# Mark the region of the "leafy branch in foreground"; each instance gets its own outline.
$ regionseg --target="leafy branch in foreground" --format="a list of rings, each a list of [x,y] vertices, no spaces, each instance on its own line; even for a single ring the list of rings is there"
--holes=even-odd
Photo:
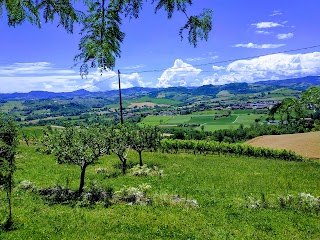
[[[88,3],[88,9],[87,14],[83,20],[83,27],[81,31],[82,37],[79,44],[80,53],[75,56],[75,63],[82,62],[80,69],[80,73],[82,77],[88,75],[90,68],[97,68],[101,71],[111,69],[115,66],[116,58],[120,56],[121,51],[120,46],[124,39],[125,35],[120,28],[122,21],[122,15],[131,18],[138,18],[143,5],[143,0],[111,0],[108,5],[105,0],[96,0]],[[202,14],[192,16],[187,16],[187,7],[192,5],[192,0],[153,0],[152,4],[156,4],[155,13],[162,9],[168,13],[168,19],[170,19],[175,11],[183,13],[187,18],[187,22],[180,30],[179,34],[182,40],[184,31],[188,30],[188,37],[189,43],[196,47],[199,40],[208,40],[209,33],[212,29],[212,15],[213,11],[209,9],[204,9]]]
[[[99,68],[101,71],[113,68],[115,64],[116,57],[120,57],[121,50],[120,49],[120,45],[123,41],[125,34],[120,30],[121,20],[119,9],[110,3],[107,7],[105,1],[106,0],[102,0],[102,2],[98,1],[89,2],[88,13],[83,22],[83,27],[80,33],[83,36],[80,41],[79,46],[80,53],[75,56],[75,61],[84,61],[80,68],[80,72],[81,76],[88,75],[89,68]]]
[[[8,1],[0,0],[0,18],[2,14],[3,5],[6,11],[8,20],[8,25],[14,27],[22,24],[27,20],[32,24],[36,25],[41,28],[41,19],[40,17],[41,13],[45,22],[54,22],[55,16],[59,16],[58,24],[64,27],[69,33],[73,33],[73,26],[75,22],[80,22],[81,18],[83,17],[83,13],[80,11],[75,9],[74,4],[69,0],[45,0],[41,1],[33,0],[26,0],[22,1],[18,0],[12,0]]]
[[[53,22],[58,15],[58,26],[63,26],[69,33],[73,33],[73,27],[75,22],[83,23],[83,27],[80,33],[83,36],[80,41],[79,48],[80,53],[76,55],[74,59],[76,63],[81,62],[80,72],[81,76],[86,76],[89,72],[89,68],[99,68],[101,71],[111,69],[115,66],[116,57],[120,57],[121,50],[120,45],[123,42],[125,35],[120,28],[122,21],[121,15],[131,18],[138,18],[143,5],[144,0],[111,0],[107,2],[106,0],[88,0],[84,1],[85,13],[75,8],[75,3],[69,0],[44,0],[40,1],[36,0],[9,0],[11,1],[0,0],[0,18],[3,13],[2,8],[6,10],[9,26],[15,26],[20,25],[27,20],[32,24],[41,27],[41,13],[45,22]],[[212,15],[213,11],[205,8],[201,14],[193,16],[188,16],[187,11],[187,7],[193,4],[192,0],[152,0],[151,4],[156,4],[155,13],[162,9],[168,13],[168,19],[171,19],[175,11],[181,12],[186,16],[187,20],[186,24],[181,28],[179,34],[182,41],[184,30],[188,30],[188,37],[189,43],[196,47],[199,40],[208,40],[209,33],[212,29]]]

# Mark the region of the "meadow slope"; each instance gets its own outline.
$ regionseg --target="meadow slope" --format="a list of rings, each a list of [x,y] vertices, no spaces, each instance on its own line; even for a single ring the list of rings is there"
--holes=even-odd
[[[163,176],[145,176],[139,177],[128,174],[122,175],[118,166],[119,161],[115,155],[101,157],[100,161],[97,165],[88,167],[86,175],[86,190],[94,185],[101,187],[110,187],[117,191],[125,186],[136,187],[142,184],[151,185],[148,196],[180,196],[186,199],[196,200],[198,207],[185,207],[155,200],[147,205],[116,203],[107,208],[101,203],[85,207],[79,202],[73,205],[65,203],[55,204],[47,201],[34,191],[21,189],[21,182],[29,180],[36,189],[58,185],[77,190],[79,182],[79,166],[58,165],[53,156],[45,155],[35,151],[35,147],[20,144],[17,159],[17,170],[14,176],[16,185],[13,195],[13,216],[15,224],[15,230],[8,232],[0,232],[0,239],[12,240],[43,239],[162,239],[320,239],[320,221],[318,208],[306,204],[300,205],[301,196],[308,196],[308,202],[312,196],[320,196],[319,177],[320,164],[316,162],[291,162],[278,160],[217,155],[171,154],[163,154],[159,152],[143,153],[144,161],[149,167],[156,166],[164,172]],[[138,163],[138,154],[130,150],[128,157],[130,165]],[[4,219],[6,212],[6,204],[0,204],[0,220]],[[0,203],[5,203],[6,199],[5,193],[0,191]],[[106,173],[97,173],[98,168],[106,168]],[[291,205],[286,202],[289,195],[294,200]],[[285,201],[279,202],[279,197]]]

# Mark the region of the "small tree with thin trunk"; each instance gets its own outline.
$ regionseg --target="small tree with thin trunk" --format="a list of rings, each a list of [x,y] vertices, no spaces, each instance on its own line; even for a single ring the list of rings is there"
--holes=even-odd
[[[3,225],[5,230],[9,230],[13,224],[12,215],[12,199],[13,179],[13,175],[16,168],[15,164],[15,160],[16,148],[18,143],[17,139],[18,133],[17,129],[11,117],[5,117],[4,115],[0,115],[0,184],[6,192],[8,204],[8,215]]]
[[[130,144],[131,148],[138,152],[139,156],[139,160],[140,166],[143,166],[142,156],[142,152],[144,151],[153,149],[154,151],[159,146],[161,138],[161,135],[159,130],[157,127],[149,126],[144,125],[140,127],[136,125],[130,130]]]
[[[105,154],[109,153],[109,141],[106,141],[104,136],[106,133],[106,128],[99,127],[95,126],[95,127],[92,126],[87,128],[83,127],[78,128],[74,127],[67,127],[59,134],[54,136],[55,140],[53,152],[56,157],[59,164],[68,164],[77,165],[81,168],[79,189],[78,190],[78,194],[81,195],[85,182],[85,175],[86,169],[89,165],[93,165],[97,162],[99,157]]]
[[[118,124],[111,129],[110,138],[111,142],[112,140],[111,147],[111,151],[117,155],[119,159],[122,163],[122,171],[124,175],[126,173],[127,165],[127,156],[130,149],[130,129],[128,125],[122,124]]]

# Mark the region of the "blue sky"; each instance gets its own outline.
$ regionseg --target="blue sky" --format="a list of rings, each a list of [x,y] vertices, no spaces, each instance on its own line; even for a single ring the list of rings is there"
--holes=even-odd
[[[7,19],[4,13],[0,21],[0,92],[26,92],[34,90],[40,90],[57,92],[84,89],[91,91],[102,91],[117,88],[117,68],[122,72],[122,88],[137,86],[152,87],[188,86],[198,86],[206,84],[222,84],[234,82],[252,82],[261,80],[280,79],[312,75],[320,75],[320,47],[270,55],[269,54],[288,51],[301,48],[320,45],[319,11],[320,7],[319,0],[296,1],[282,0],[194,0],[194,4],[188,9],[188,14],[198,14],[205,8],[213,9],[213,29],[207,42],[199,42],[196,49],[187,42],[187,35],[182,42],[178,34],[180,29],[186,21],[186,17],[180,13],[175,13],[171,20],[167,19],[165,12],[161,11],[154,15],[154,5],[146,3],[138,19],[124,19],[122,29],[127,34],[122,47],[122,55],[117,61],[115,69],[105,72],[101,75],[97,69],[92,69],[87,78],[81,80],[78,67],[74,67],[73,57],[78,53],[79,32],[80,26],[76,25],[74,34],[67,34],[65,30],[53,23],[43,24],[41,30],[27,23],[13,28],[7,26]],[[235,60],[242,58],[250,58],[246,60]],[[255,57],[262,55],[268,56]]]

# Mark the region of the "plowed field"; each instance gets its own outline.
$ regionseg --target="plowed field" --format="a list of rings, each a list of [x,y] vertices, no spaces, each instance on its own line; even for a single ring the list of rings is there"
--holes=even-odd
[[[273,135],[261,136],[250,140],[245,143],[254,146],[258,146],[271,148],[278,149],[286,149],[291,150],[303,156],[310,158],[316,158],[320,159],[320,132],[312,132],[308,133],[291,134],[279,135]]]

